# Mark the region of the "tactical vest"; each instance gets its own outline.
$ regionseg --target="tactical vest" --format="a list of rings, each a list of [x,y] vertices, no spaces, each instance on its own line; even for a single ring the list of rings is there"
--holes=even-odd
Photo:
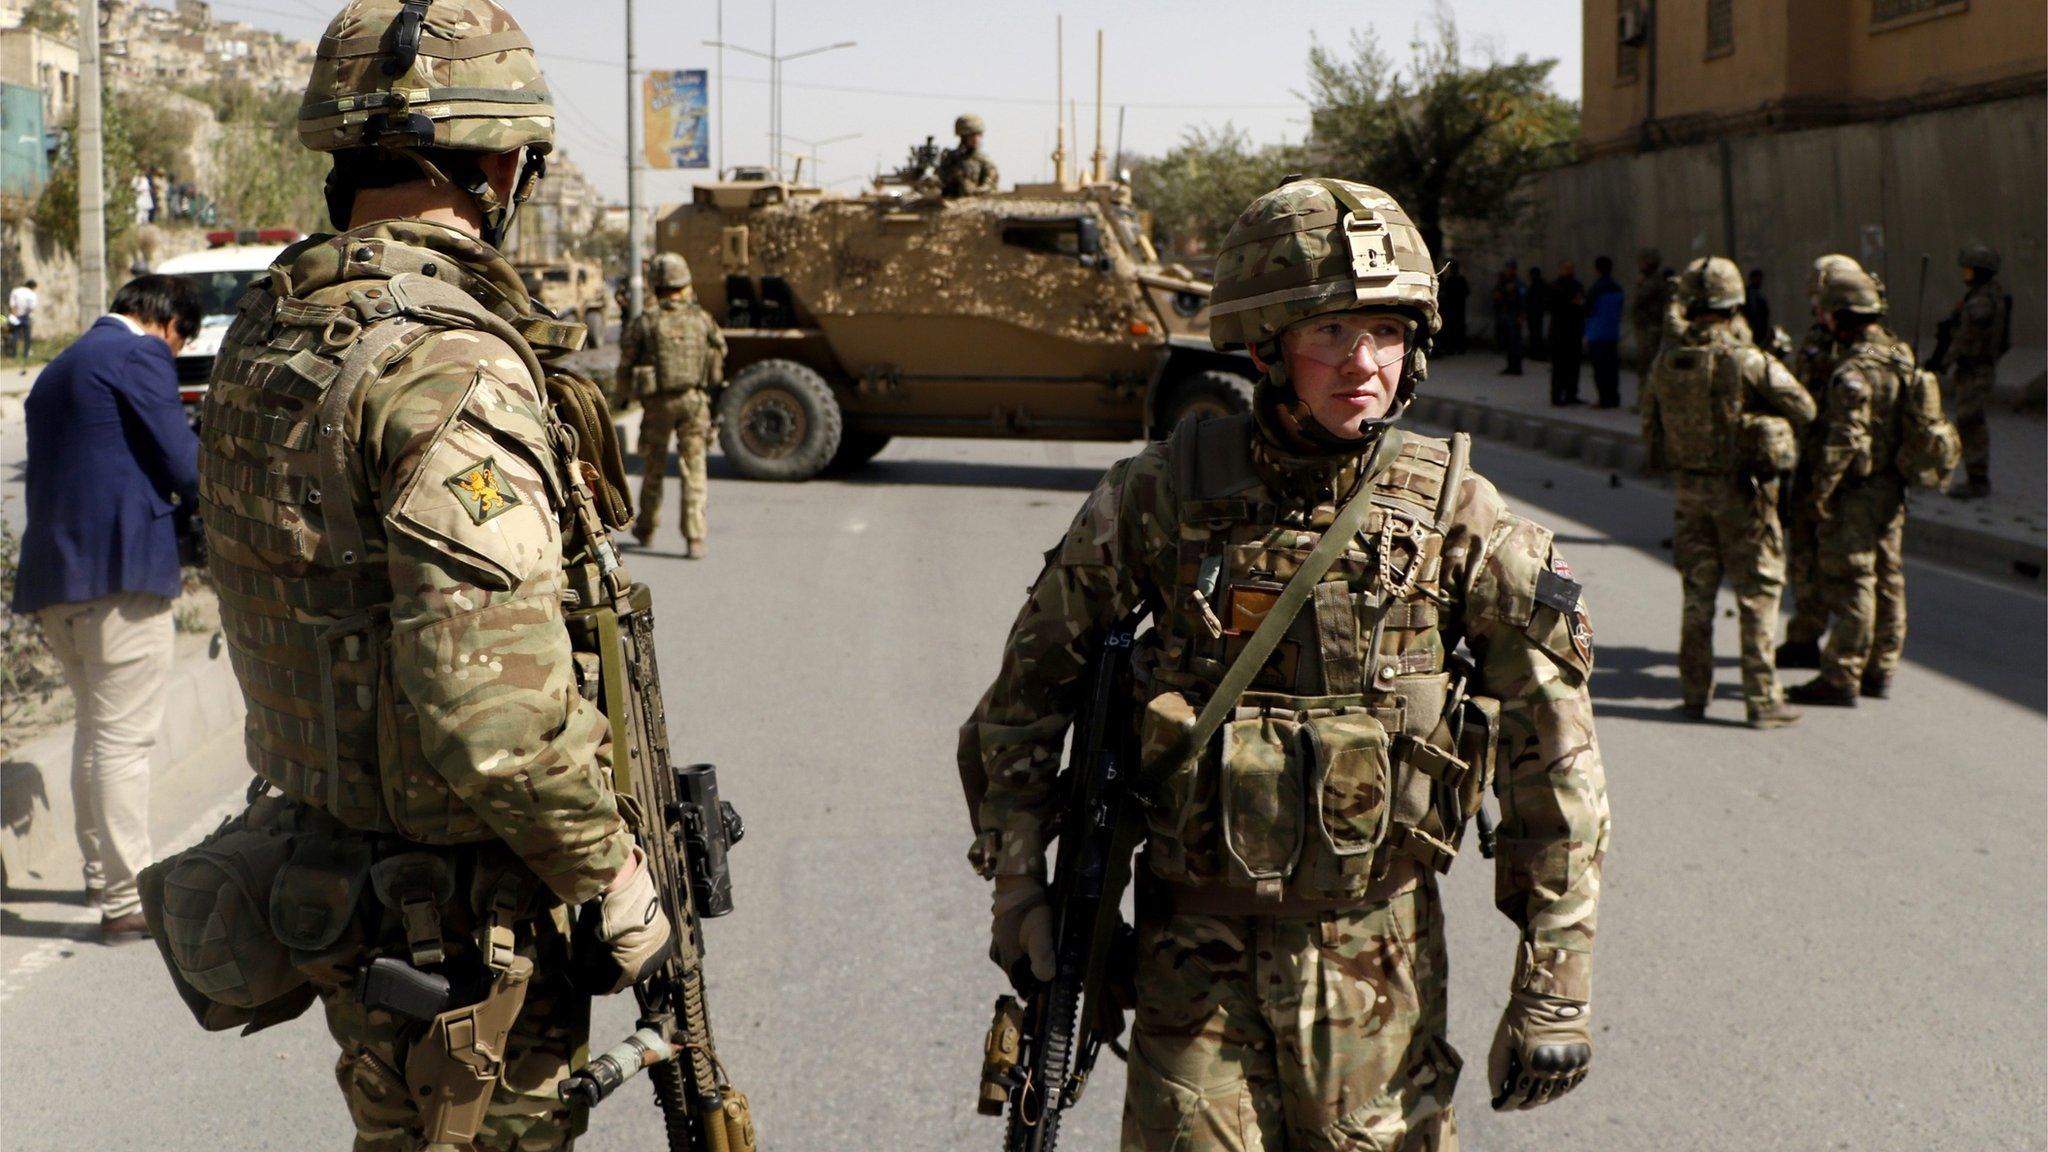
[[[420,754],[418,729],[388,661],[391,589],[383,524],[358,445],[366,386],[436,332],[481,329],[505,338],[539,382],[545,378],[532,341],[574,348],[581,327],[532,316],[515,328],[447,279],[464,275],[445,256],[380,239],[353,241],[339,281],[295,297],[281,267],[243,296],[217,359],[202,418],[201,500],[211,564],[232,661],[247,702],[246,743],[251,768],[286,795],[360,830],[397,833],[422,844],[462,844],[491,838],[487,827]],[[557,509],[567,509],[561,477],[543,470]]]
[[[1958,325],[1953,340],[1956,361],[1977,364],[1995,362],[2010,346],[2010,319],[2012,298],[2001,291],[1996,281],[1986,281],[1971,287],[1965,298],[1962,323]],[[1971,321],[1968,316],[1969,297],[1983,296],[1991,302],[1991,315],[1987,322],[1980,324]]]
[[[706,328],[710,316],[694,303],[683,302],[672,306],[663,304],[644,313],[643,356],[651,359],[654,372],[654,394],[663,395],[707,388],[710,384],[709,369],[711,350]]]
[[[1727,473],[1738,470],[1743,460],[1741,437],[1745,371],[1762,352],[1717,338],[1667,349],[1653,368],[1653,378],[1667,461],[1673,469],[1686,472]]]
[[[1909,347],[1888,335],[1882,341],[1863,341],[1848,349],[1838,368],[1854,365],[1870,390],[1866,399],[1868,446],[1852,466],[1851,478],[1898,477],[1897,461],[1902,431],[1900,424],[1906,415],[1901,402],[1907,382],[1920,371]],[[1932,399],[1937,415],[1940,403],[1937,385]]]
[[[1185,889],[1238,890],[1250,911],[1359,901],[1402,859],[1447,870],[1464,827],[1490,777],[1497,703],[1463,698],[1463,676],[1453,677],[1441,622],[1458,601],[1443,581],[1442,548],[1464,457],[1442,441],[1411,437],[1370,482],[1373,507],[1353,546],[1339,557],[1209,747],[1178,755],[1198,714],[1285,585],[1322,538],[1308,514],[1272,503],[1252,461],[1253,418],[1247,415],[1183,425],[1168,444],[1181,502],[1174,586],[1137,661],[1146,699],[1140,723],[1140,795],[1147,814],[1149,868],[1154,878]]]

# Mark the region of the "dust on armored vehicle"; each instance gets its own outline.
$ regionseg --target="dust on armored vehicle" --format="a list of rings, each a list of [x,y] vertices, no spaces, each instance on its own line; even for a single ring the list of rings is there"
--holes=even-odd
[[[1247,357],[1212,350],[1207,333],[1209,286],[1178,266],[1161,266],[1123,185],[1021,185],[1012,192],[942,199],[931,180],[885,183],[854,197],[766,178],[698,184],[691,202],[667,212],[658,223],[657,249],[682,254],[693,268],[699,301],[726,329],[728,386],[719,403],[721,449],[743,476],[800,481],[832,465],[864,463],[896,435],[1111,440],[1162,436],[1190,411],[1230,412],[1249,406],[1254,369]]]
[[[618,314],[601,265],[598,261],[573,256],[549,261],[514,261],[514,265],[531,295],[559,317],[585,324],[589,328],[588,346],[597,346],[603,343],[607,322]]]

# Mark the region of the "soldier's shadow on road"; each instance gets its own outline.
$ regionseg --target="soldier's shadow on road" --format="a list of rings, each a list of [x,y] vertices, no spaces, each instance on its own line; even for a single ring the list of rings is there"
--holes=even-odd
[[[1631,646],[1602,646],[1597,650],[1595,669],[1591,685],[1597,715],[1687,724],[1701,723],[1684,718],[1676,708],[1681,699],[1674,652]],[[1739,684],[1717,675],[1716,698],[1741,700]],[[1739,658],[1722,655],[1715,660],[1717,671],[1734,668],[1739,681]],[[1707,724],[1734,722],[1709,718]]]
[[[74,920],[31,918],[11,908],[0,907],[0,936],[24,939],[67,939],[89,942],[94,939],[96,924]],[[14,889],[10,886],[5,897],[8,903],[60,904],[84,906],[84,894]]]

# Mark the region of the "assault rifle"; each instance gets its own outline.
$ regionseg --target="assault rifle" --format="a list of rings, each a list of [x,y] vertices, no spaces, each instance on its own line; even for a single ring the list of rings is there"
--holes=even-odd
[[[1062,815],[1050,898],[1055,920],[1055,976],[1020,1003],[1010,995],[999,997],[985,1047],[979,1111],[986,1116],[1008,1113],[1005,1152],[1054,1152],[1063,1111],[1079,1101],[1103,1044],[1121,1031],[1121,1008],[1106,997],[1112,954],[1130,930],[1119,921],[1121,895],[1130,878],[1139,818],[1129,788],[1137,763],[1132,717],[1131,660],[1136,621],[1136,616],[1111,628],[1091,670],[1083,712],[1077,717],[1065,782],[1068,798]]]
[[[607,537],[595,531],[599,585],[570,616],[571,629],[587,630],[599,659],[601,706],[613,729],[614,790],[653,876],[675,935],[667,958],[633,987],[640,1014],[636,1032],[570,1075],[558,1089],[563,1101],[592,1108],[640,1071],[647,1071],[662,1113],[668,1152],[754,1152],[755,1135],[746,1097],[731,1085],[716,1054],[706,1001],[701,920],[730,913],[733,905],[726,852],[745,832],[737,812],[718,796],[715,769],[707,765],[673,766],[656,661],[651,596],[645,584],[628,584]]]

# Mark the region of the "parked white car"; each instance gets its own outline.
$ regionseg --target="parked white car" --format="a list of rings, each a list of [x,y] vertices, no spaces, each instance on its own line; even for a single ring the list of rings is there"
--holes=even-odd
[[[226,331],[234,317],[236,304],[255,278],[262,275],[288,245],[302,238],[302,233],[289,229],[210,232],[207,236],[212,248],[171,258],[151,270],[157,274],[180,276],[194,281],[202,302],[202,320],[199,333],[176,357],[180,394],[188,415],[196,421],[197,407],[204,397],[215,358]]]

